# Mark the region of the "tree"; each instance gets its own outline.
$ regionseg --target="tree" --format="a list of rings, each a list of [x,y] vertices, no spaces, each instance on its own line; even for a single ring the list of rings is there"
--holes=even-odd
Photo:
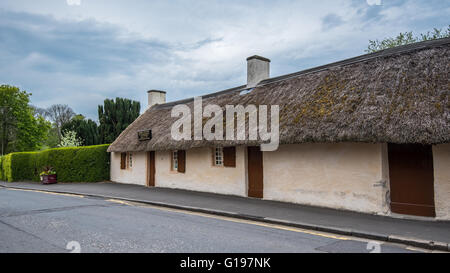
[[[21,151],[30,151],[38,149],[42,146],[48,133],[51,124],[40,115],[35,112],[33,107],[29,105],[29,98],[31,94],[16,87],[7,85],[0,85],[0,131],[1,151],[2,155],[10,152]]]
[[[46,147],[43,148],[53,148],[57,147],[59,143],[58,130],[55,125],[56,124],[51,124],[51,127],[49,131],[46,139],[44,143],[44,144]]]
[[[72,118],[72,120],[62,126],[62,131],[74,131],[80,139],[85,146],[95,145],[102,144],[101,141],[97,124],[89,118],[87,121],[83,115],[77,115]]]
[[[100,138],[103,144],[112,143],[120,134],[124,130],[139,116],[140,112],[140,103],[136,101],[131,100],[122,98],[117,98],[114,100],[106,99],[103,106],[99,105],[98,109],[100,126],[99,127]]]
[[[75,115],[74,111],[67,105],[57,104],[56,104],[49,107],[45,110],[45,116],[51,120],[54,124],[57,130],[58,142],[62,141],[61,140],[61,130],[62,126],[70,121]]]
[[[35,117],[30,107],[27,115],[22,117],[18,119],[18,128],[16,138],[13,142],[13,146],[16,151],[30,151],[39,150],[43,146],[48,135],[48,133],[51,127],[51,123],[47,121],[44,117],[39,115]]]
[[[76,132],[72,131],[63,131],[61,141],[58,146],[59,147],[77,147],[82,146],[82,142],[81,141],[77,136]]]
[[[45,108],[36,107],[36,106],[31,105],[29,106],[33,109],[35,116],[35,117],[40,116],[45,117],[47,112]]]
[[[366,51],[367,53],[371,53],[386,49],[409,44],[422,41],[426,41],[431,40],[443,38],[450,37],[450,24],[445,32],[440,29],[434,28],[433,32],[428,32],[415,37],[412,32],[407,32],[401,33],[394,38],[386,38],[382,41],[376,40],[370,40],[369,43],[368,48]]]

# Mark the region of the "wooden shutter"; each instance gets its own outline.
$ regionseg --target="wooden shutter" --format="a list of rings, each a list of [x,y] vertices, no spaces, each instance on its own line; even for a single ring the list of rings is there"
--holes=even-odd
[[[186,152],[183,150],[178,150],[178,172],[181,173],[185,173],[186,156]]]
[[[122,169],[126,169],[126,164],[127,154],[125,153],[121,153],[121,163],[120,168]]]
[[[236,167],[236,147],[225,147],[227,148],[223,148],[223,163],[225,167]]]

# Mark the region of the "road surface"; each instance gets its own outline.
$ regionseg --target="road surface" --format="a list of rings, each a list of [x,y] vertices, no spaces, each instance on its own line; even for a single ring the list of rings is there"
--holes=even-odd
[[[274,253],[329,252],[333,253],[346,252],[371,252],[367,250],[369,242],[371,251],[392,252],[422,252],[427,250],[413,249],[402,245],[377,242],[283,226],[177,210],[132,203],[81,196],[49,193],[34,191],[6,189],[0,187],[0,252],[69,252],[73,251],[85,253],[136,252],[169,253],[187,252],[198,253]]]

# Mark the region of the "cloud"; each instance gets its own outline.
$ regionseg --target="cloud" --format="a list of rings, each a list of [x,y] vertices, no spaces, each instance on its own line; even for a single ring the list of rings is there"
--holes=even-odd
[[[329,14],[325,16],[322,21],[323,27],[324,30],[328,30],[338,26],[344,23],[341,17],[335,14]]]
[[[382,4],[382,0],[366,0],[368,5],[372,6],[375,5],[380,5]]]
[[[133,39],[120,40],[120,31],[114,26],[99,23],[93,20],[88,20],[79,22],[59,21],[46,17],[21,13],[9,13],[3,12],[0,21],[0,29],[3,40],[1,46],[2,52],[13,55],[20,59],[38,53],[54,61],[52,67],[48,62],[48,72],[58,72],[75,73],[86,76],[91,75],[104,75],[113,71],[125,73],[130,72],[130,66],[142,62],[156,62],[161,61],[161,57],[167,49],[167,45],[158,41]]]
[[[72,6],[80,6],[81,4],[81,0],[66,0],[67,4],[67,5]]]
[[[0,81],[4,83],[17,84],[33,93],[32,99],[34,104],[44,107],[54,103],[66,103],[74,107],[76,111],[85,113],[92,118],[96,118],[97,104],[101,104],[104,98],[119,95],[139,99],[140,97],[128,92],[141,90],[146,87],[137,85],[134,78],[141,68],[146,65],[161,66],[169,57],[170,46],[154,40],[138,39],[120,39],[121,30],[108,24],[99,23],[94,20],[87,20],[79,22],[67,21],[58,21],[52,18],[25,13],[6,12],[2,11],[0,15],[0,33],[2,40],[0,47]]]
[[[77,112],[92,118],[97,119],[97,105],[102,103],[105,98],[126,97],[141,101],[142,108],[146,107],[146,89],[160,89],[168,91],[168,99],[173,100],[200,95],[244,84],[246,80],[246,57],[256,54],[270,58],[272,75],[276,76],[363,54],[369,39],[379,39],[405,31],[421,32],[434,27],[444,27],[448,24],[446,15],[450,12],[449,7],[440,1],[433,0],[426,2],[401,0],[383,1],[381,6],[371,6],[364,0],[340,1],[214,1],[134,1],[133,5],[119,1],[84,1],[76,8],[67,5],[65,1],[57,2],[44,0],[40,1],[3,0],[0,9],[0,82],[17,85],[33,93],[32,103],[43,108],[55,102],[69,104]]]

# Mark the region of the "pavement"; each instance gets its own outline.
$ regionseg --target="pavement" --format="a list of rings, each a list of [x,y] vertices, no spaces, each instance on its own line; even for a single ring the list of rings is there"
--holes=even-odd
[[[224,195],[163,188],[151,188],[135,185],[120,184],[108,182],[94,183],[60,183],[53,185],[43,185],[31,182],[0,182],[0,187],[46,191],[60,193],[67,193],[116,199],[185,210],[269,223],[295,227],[305,229],[396,243],[434,250],[450,251],[449,247],[450,241],[450,221],[440,221],[401,219],[383,216],[308,206],[272,201]]]
[[[0,253],[65,253],[69,252],[96,253],[423,253],[438,252],[386,242],[377,242],[351,237],[257,222],[207,214],[154,206],[139,203],[93,197],[4,188],[0,188]]]

